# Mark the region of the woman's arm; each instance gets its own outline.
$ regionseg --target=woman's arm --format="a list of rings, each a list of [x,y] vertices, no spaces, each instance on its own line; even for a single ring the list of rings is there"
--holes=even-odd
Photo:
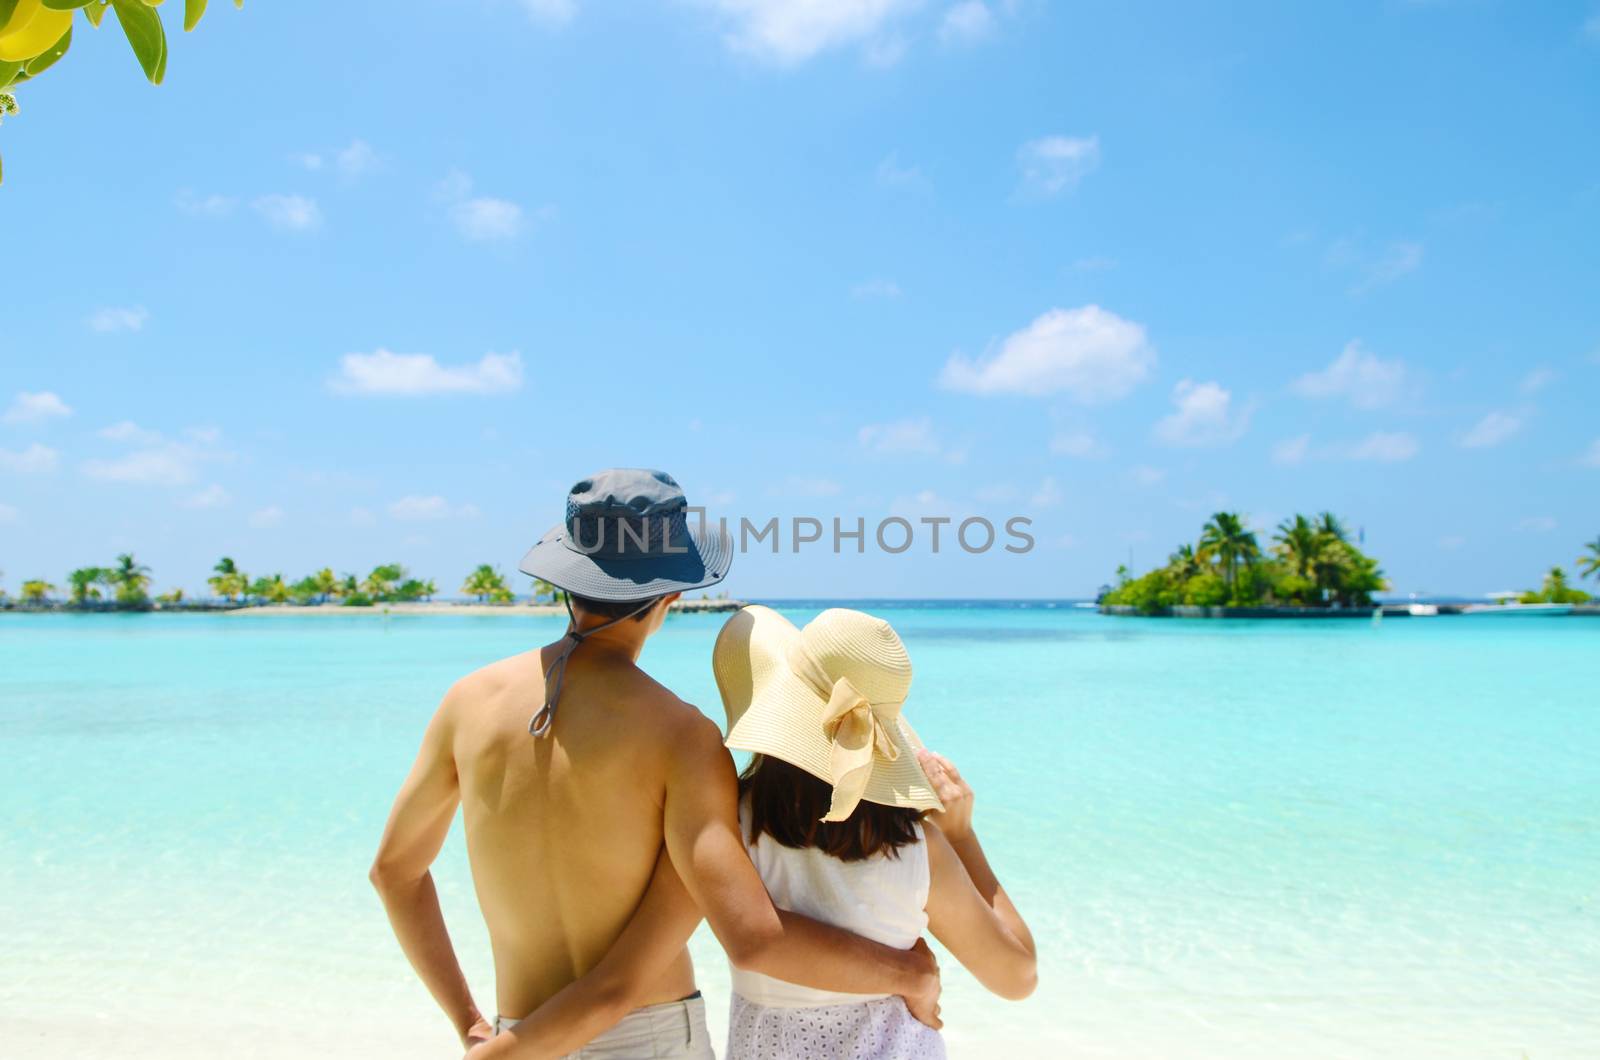
[[[949,759],[923,750],[918,758],[946,809],[929,815],[924,825],[930,866],[930,893],[927,908],[932,932],[992,993],[1017,1001],[1031,994],[1037,983],[1036,951],[1032,936],[989,865],[970,823],[974,794]]]
[[[597,966],[550,998],[514,1028],[471,1050],[467,1060],[545,1060],[573,1053],[632,1011],[682,950],[702,917],[663,847],[650,884],[626,927]]]

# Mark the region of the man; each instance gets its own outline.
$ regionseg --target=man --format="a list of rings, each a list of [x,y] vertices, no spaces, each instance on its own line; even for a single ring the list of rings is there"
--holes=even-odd
[[[583,1056],[712,1056],[685,942],[702,913],[736,966],[828,990],[902,994],[920,1019],[937,1022],[938,972],[927,948],[897,951],[774,908],[747,854],[738,830],[736,774],[717,725],[639,670],[638,655],[681,592],[721,582],[731,561],[731,541],[719,530],[691,527],[686,499],[674,479],[660,471],[610,470],[577,483],[567,495],[567,518],[529,551],[520,569],[565,590],[572,621],[567,634],[554,644],[489,665],[452,686],[426,731],[418,757],[396,800],[371,872],[403,950],[468,1047],[508,1031],[478,1053],[557,1057],[585,1045]],[[430,871],[459,804],[463,807],[468,853],[494,956],[498,1018],[492,1026],[474,1003],[446,930]]]

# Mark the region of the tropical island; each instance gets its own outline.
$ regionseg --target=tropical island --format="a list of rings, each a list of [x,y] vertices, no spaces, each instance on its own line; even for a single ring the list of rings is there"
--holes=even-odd
[[[66,575],[66,599],[59,598],[60,588],[43,578],[26,579],[15,601],[0,588],[0,609],[27,611],[224,611],[231,613],[323,613],[348,608],[347,613],[376,610],[388,613],[564,613],[564,593],[543,580],[533,578],[530,592],[519,598],[502,571],[491,564],[479,564],[467,575],[458,592],[471,602],[434,601],[439,590],[435,580],[415,578],[401,563],[378,564],[363,578],[353,573],[337,574],[328,566],[291,582],[281,573],[252,577],[225,555],[214,566],[207,582],[213,596],[199,599],[188,597],[180,587],[151,596],[152,572],[131,554],[120,554],[113,565],[80,567]],[[723,595],[676,602],[675,610],[730,610],[744,605]]]
[[[1103,592],[1097,601],[1103,614],[1194,617],[1356,617],[1370,615],[1376,606],[1373,595],[1389,587],[1378,560],[1363,551],[1337,516],[1326,511],[1313,517],[1297,514],[1279,523],[1266,547],[1238,512],[1216,512],[1204,525],[1196,543],[1180,545],[1163,566],[1136,577],[1124,566],[1118,568],[1116,585]],[[1519,604],[1584,604],[1590,594],[1569,585],[1564,569],[1553,567],[1538,590],[1529,590],[1514,597]],[[1578,562],[1581,575],[1600,579],[1600,540],[1588,543]]]

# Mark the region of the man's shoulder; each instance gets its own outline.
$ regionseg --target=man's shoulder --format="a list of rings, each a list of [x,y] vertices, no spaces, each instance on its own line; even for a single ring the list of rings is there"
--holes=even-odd
[[[521,653],[489,663],[459,678],[446,693],[445,706],[463,706],[492,698],[540,673],[538,663],[538,651]]]

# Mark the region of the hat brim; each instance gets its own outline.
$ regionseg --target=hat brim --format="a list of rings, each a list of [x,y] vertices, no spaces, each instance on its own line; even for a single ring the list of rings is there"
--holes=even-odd
[[[720,526],[704,522],[697,527],[692,519],[687,529],[690,541],[683,551],[663,555],[616,557],[588,555],[568,546],[566,526],[554,527],[525,554],[519,565],[519,571],[545,581],[558,588],[592,600],[625,602],[708,587],[724,580],[730,567],[733,552],[731,538]]]
[[[825,701],[810,685],[794,673],[787,663],[789,645],[799,640],[800,631],[782,615],[766,607],[751,604],[730,618],[719,637],[713,665],[729,719],[728,748],[778,757],[831,785],[831,742],[820,721]],[[877,754],[862,799],[882,805],[927,810],[944,809],[915,755],[923,745],[905,718],[899,715],[884,727],[900,754],[894,759]]]

